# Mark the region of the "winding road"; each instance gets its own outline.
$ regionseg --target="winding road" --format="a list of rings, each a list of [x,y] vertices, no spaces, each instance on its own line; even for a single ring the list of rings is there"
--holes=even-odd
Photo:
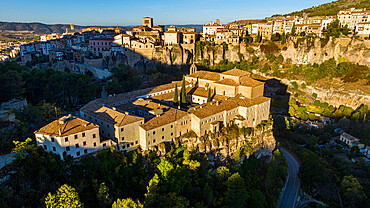
[[[290,153],[285,149],[280,147],[279,149],[282,153],[288,164],[288,175],[286,185],[284,189],[278,204],[277,208],[292,208],[296,207],[296,203],[299,190],[300,186],[300,182],[298,176],[299,164],[296,158]]]

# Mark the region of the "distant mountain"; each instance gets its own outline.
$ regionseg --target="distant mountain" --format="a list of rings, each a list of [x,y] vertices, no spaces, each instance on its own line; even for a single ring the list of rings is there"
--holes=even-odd
[[[0,30],[2,31],[6,30],[7,31],[29,31],[35,34],[42,35],[40,34],[60,33],[66,32],[66,28],[70,29],[70,25],[64,24],[57,24],[51,25],[40,23],[27,23],[7,22],[0,22]],[[75,25],[75,30],[80,31],[87,26],[81,26]]]
[[[305,13],[309,15],[307,16],[328,16],[335,15],[341,10],[343,10],[348,9],[353,7],[358,8],[369,8],[370,10],[370,0],[337,0],[339,1],[334,1],[330,3],[323,4],[318,6],[311,7],[300,11],[292,12],[288,14],[284,15],[285,16],[289,15],[290,16],[294,16],[294,15],[298,16],[302,16],[304,12]]]
[[[202,32],[203,30],[203,25],[189,24],[191,25],[173,25],[177,28],[195,28],[195,31],[198,32]],[[165,25],[165,29],[166,29],[172,25]]]

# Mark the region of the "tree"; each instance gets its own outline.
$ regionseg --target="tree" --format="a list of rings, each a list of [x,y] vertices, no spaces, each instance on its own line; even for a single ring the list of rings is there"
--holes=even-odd
[[[298,90],[298,86],[297,82],[293,81],[295,82],[292,82],[292,86],[293,86],[295,90]]]
[[[343,195],[345,199],[344,201],[348,207],[358,207],[366,198],[365,193],[364,195],[363,189],[357,178],[351,175],[352,176],[344,176],[343,181],[342,179],[341,187],[343,191]]]
[[[180,102],[181,107],[185,107],[187,106],[186,95],[185,79],[185,77],[183,77],[182,81],[181,96],[181,104]]]
[[[106,207],[111,204],[112,200],[109,196],[109,188],[104,182],[100,184],[99,189],[97,195],[97,197],[99,201],[100,206],[102,207]]]
[[[211,188],[207,182],[206,185],[204,187],[202,196],[203,200],[206,204],[208,206],[212,206],[214,202],[214,198],[212,189]]]
[[[30,138],[28,138],[24,141],[26,142],[14,141],[13,142],[15,146],[12,150],[12,153],[16,153],[16,158],[19,159],[25,159],[27,152],[29,152],[36,147],[35,146],[35,145],[31,143],[32,141],[32,139]]]
[[[143,208],[143,205],[138,201],[136,202],[131,199],[132,198],[129,198],[125,199],[118,199],[113,203],[112,208]]]
[[[208,91],[208,93],[207,102],[211,102],[212,101],[211,94],[211,89],[209,86]]]
[[[173,102],[175,106],[176,105],[177,106],[179,104],[178,99],[178,91],[177,84],[175,84],[175,89]]]
[[[54,207],[63,208],[79,208],[83,207],[83,203],[81,203],[79,196],[75,189],[67,184],[64,184],[58,189],[56,194],[51,194],[49,191],[48,195],[45,199],[45,203],[47,208],[56,208]]]
[[[313,121],[317,119],[314,113],[309,113],[308,116],[309,120]]]
[[[227,207],[240,208],[238,207],[242,208],[246,207],[246,203],[247,197],[246,193],[247,193],[245,182],[243,178],[238,174],[240,173],[235,173],[229,177],[227,183],[226,181],[227,190],[225,196],[226,194],[226,201]]]
[[[173,164],[165,159],[161,159],[160,165],[159,163],[157,167],[159,171],[160,171],[163,178],[167,178],[168,175],[174,168]]]
[[[296,30],[295,22],[294,21],[293,26],[291,32],[292,35],[295,36]]]

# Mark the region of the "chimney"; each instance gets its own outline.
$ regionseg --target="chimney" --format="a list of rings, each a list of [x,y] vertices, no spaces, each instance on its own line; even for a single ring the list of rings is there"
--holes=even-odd
[[[61,130],[60,128],[59,130],[59,136],[61,136],[62,135]]]
[[[116,111],[116,107],[111,108],[115,111]]]
[[[60,125],[64,125],[65,122],[63,118],[61,118],[58,120]]]
[[[68,114],[68,117],[69,119],[73,117],[72,116],[71,114]]]
[[[217,101],[216,105],[218,106],[219,105],[219,101]]]
[[[129,115],[129,112],[126,111],[125,114],[128,115]]]

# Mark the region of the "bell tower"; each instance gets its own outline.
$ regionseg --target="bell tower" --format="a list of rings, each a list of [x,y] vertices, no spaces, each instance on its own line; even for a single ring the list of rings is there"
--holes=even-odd
[[[190,75],[196,73],[197,71],[197,66],[194,64],[192,64],[190,68]]]

